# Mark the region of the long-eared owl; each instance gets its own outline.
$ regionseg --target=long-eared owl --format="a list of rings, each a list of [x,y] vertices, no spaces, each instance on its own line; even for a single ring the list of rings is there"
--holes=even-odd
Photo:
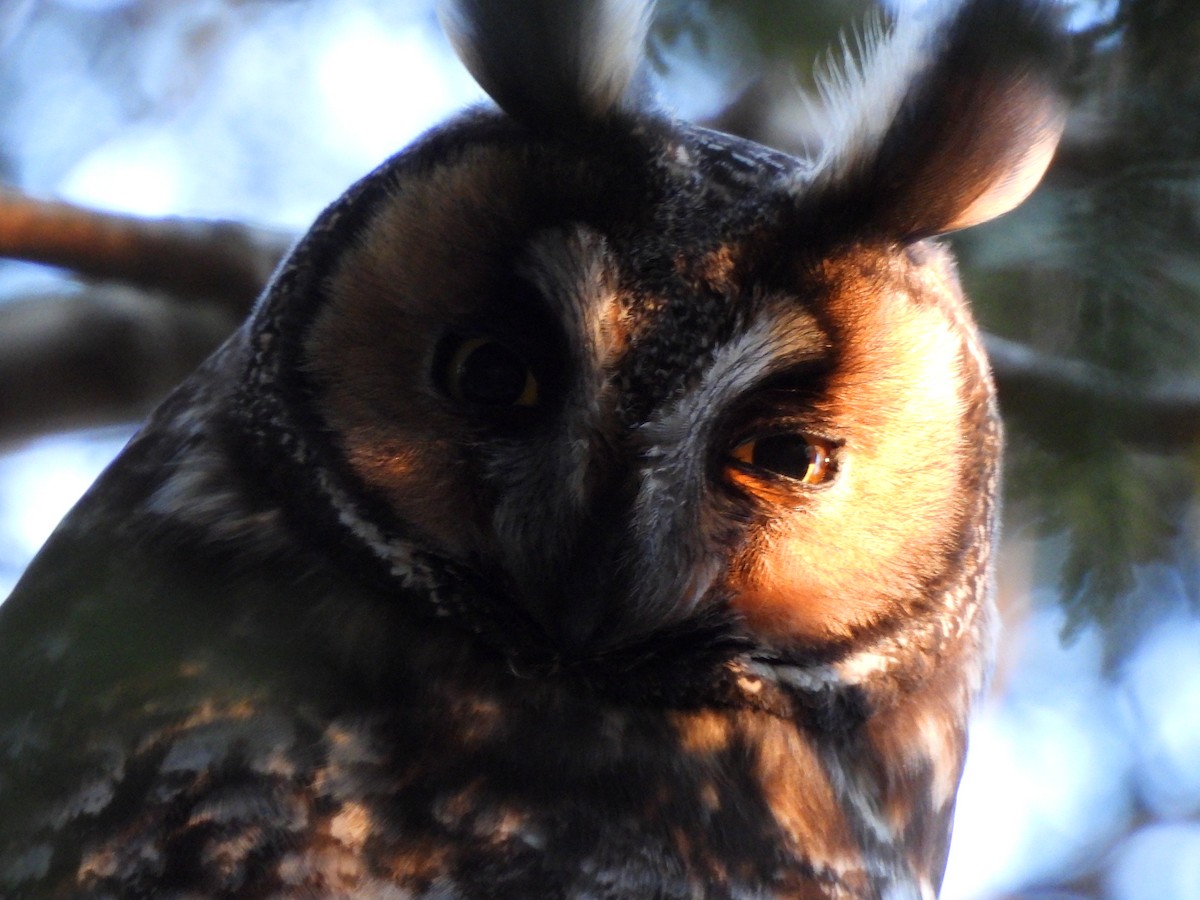
[[[993,623],[990,590],[1000,432],[988,367],[941,235],[1011,210],[1040,180],[1061,132],[1061,34],[1052,8],[1033,0],[938,1],[901,14],[886,39],[829,81],[812,113],[821,144],[803,159],[675,119],[652,102],[640,59],[651,8],[633,0],[458,0],[442,10],[452,43],[496,106],[465,111],[381,165],[327,209],[280,267],[243,327],[167,400],[61,525],[0,611],[0,893],[7,897],[800,898],[934,897],[945,865],[969,707],[986,675]]]

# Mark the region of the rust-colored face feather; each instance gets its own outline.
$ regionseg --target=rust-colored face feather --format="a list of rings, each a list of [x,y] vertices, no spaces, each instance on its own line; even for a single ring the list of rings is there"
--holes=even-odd
[[[966,0],[905,14],[860,66],[828,80],[826,145],[807,161],[675,120],[647,103],[638,61],[651,5],[633,0],[456,1],[443,14],[459,53],[500,108],[462,113],[368,175],[316,220],[237,335],[170,398],[59,530],[0,615],[0,892],[6,896],[789,897],[934,897],[945,862],[969,708],[987,673],[1000,431],[987,364],[940,233],[986,221],[1018,204],[1040,179],[1061,129],[1058,34],[1049,6],[1033,0]]]

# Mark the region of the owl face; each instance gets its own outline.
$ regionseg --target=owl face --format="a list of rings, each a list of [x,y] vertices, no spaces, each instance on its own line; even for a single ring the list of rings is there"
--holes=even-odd
[[[594,657],[691,623],[720,621],[762,652],[825,659],[856,652],[887,657],[874,643],[923,629],[929,641],[977,620],[985,587],[999,440],[989,376],[948,253],[928,237],[988,219],[1020,202],[1045,170],[1061,124],[1046,43],[1046,11],[979,2],[939,24],[900,22],[889,49],[846,75],[824,152],[806,162],[672,119],[637,99],[618,52],[570,29],[587,16],[499,18],[487,3],[451,6],[450,29],[466,62],[504,110],[468,113],[434,132],[367,178],[320,220],[248,325],[255,349],[245,410],[266,438],[265,460],[288,456],[325,473],[316,488],[302,471],[292,485],[385,580],[412,580],[414,553],[426,585],[452,570],[450,593],[481,585],[479,603],[519,622],[527,640],[551,656]],[[546,44],[545,69],[530,70],[510,57],[515,31]],[[987,29],[1007,29],[1026,55],[982,48]],[[871,67],[911,75],[907,93],[880,89]]]
[[[626,137],[621,153],[530,139],[494,120],[467,120],[449,131],[463,149],[426,167],[402,164],[354,239],[321,282],[325,298],[301,342],[301,366],[312,386],[313,404],[353,479],[378,497],[414,539],[485,582],[536,623],[548,643],[565,653],[599,651],[718,609],[732,615],[767,645],[815,650],[846,642],[858,632],[897,624],[930,594],[982,513],[978,486],[992,477],[992,444],[976,445],[992,424],[991,389],[944,251],[933,247],[897,248],[884,242],[833,242],[814,252],[795,204],[795,172],[780,162],[775,184],[719,177],[721,160],[741,149],[737,141],[665,126],[652,137]]]

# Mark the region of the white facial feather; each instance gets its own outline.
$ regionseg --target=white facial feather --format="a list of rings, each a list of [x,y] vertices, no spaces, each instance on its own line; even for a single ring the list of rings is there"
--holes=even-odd
[[[802,94],[814,134],[821,135],[821,144],[813,166],[821,179],[828,182],[842,181],[861,167],[872,164],[878,147],[904,101],[906,88],[928,58],[925,45],[928,29],[906,6],[889,34],[879,15],[869,18],[858,30],[842,34],[840,54],[831,47],[816,73],[817,96]]]
[[[545,454],[553,463],[552,467],[532,458],[508,469],[508,478],[522,478],[524,487],[507,484],[506,498],[535,499],[541,513],[534,516],[524,503],[499,503],[495,515],[495,528],[514,556],[530,546],[545,548],[545,541],[575,516],[588,500],[589,462],[595,455],[597,436],[605,431],[605,399],[614,389],[607,381],[607,369],[617,353],[620,338],[614,326],[617,315],[615,269],[603,237],[581,225],[547,232],[532,238],[518,271],[537,291],[561,322],[574,374],[562,431]],[[540,534],[531,541],[531,530],[541,530],[543,521],[549,523],[550,534]]]
[[[739,337],[716,350],[699,383],[680,398],[659,417],[643,426],[640,436],[648,449],[632,525],[648,567],[643,578],[645,601],[652,606],[674,595],[680,599],[675,615],[688,614],[700,600],[720,568],[721,560],[707,558],[697,538],[705,533],[701,525],[712,431],[720,410],[783,367],[823,351],[826,339],[811,315],[784,297],[772,313],[763,315]],[[679,572],[691,573],[685,585],[680,584]]]

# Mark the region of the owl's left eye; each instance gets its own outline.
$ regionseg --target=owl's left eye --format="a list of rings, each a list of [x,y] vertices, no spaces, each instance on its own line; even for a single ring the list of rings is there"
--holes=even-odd
[[[488,407],[530,407],[539,403],[539,385],[531,367],[521,355],[506,344],[492,337],[472,337],[461,340],[447,356],[442,375],[446,391],[456,400]]]
[[[741,468],[755,470],[779,476],[807,485],[820,485],[830,480],[835,472],[832,444],[802,433],[780,433],[751,438],[736,445],[730,453],[730,458]]]

